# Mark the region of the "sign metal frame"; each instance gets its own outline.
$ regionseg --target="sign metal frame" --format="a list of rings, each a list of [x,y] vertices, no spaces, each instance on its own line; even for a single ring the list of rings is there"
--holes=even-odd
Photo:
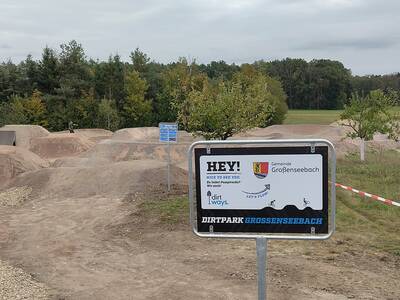
[[[194,142],[190,147],[188,151],[189,173],[189,194],[190,216],[190,223],[193,231],[198,237],[213,238],[225,238],[248,239],[255,239],[262,238],[269,239],[292,240],[324,240],[331,237],[335,230],[336,202],[336,191],[335,187],[336,175],[336,155],[334,147],[330,141],[323,139],[285,139],[283,140],[239,140],[217,141],[202,141]],[[273,233],[275,234],[266,233],[234,232],[236,233],[224,232],[199,232],[197,229],[197,203],[195,197],[195,186],[193,162],[194,150],[197,147],[207,148],[207,154],[212,155],[212,146],[224,146],[241,146],[245,145],[262,146],[283,146],[287,147],[294,146],[310,147],[311,154],[315,152],[315,147],[320,145],[327,146],[329,150],[330,163],[328,163],[330,170],[330,205],[328,204],[330,211],[328,221],[328,233],[319,234],[315,233],[299,233],[295,234],[291,233]]]

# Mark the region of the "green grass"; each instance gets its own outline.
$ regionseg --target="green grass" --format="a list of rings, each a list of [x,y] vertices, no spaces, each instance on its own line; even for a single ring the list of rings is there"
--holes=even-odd
[[[342,110],[289,110],[285,120],[283,124],[314,124],[327,125],[334,122],[338,120]]]
[[[311,124],[328,125],[340,119],[340,115],[344,110],[289,110],[286,116],[284,123],[285,124],[293,125],[298,124]],[[396,106],[398,107],[393,108],[393,111],[400,112],[400,106]]]
[[[383,250],[400,256],[400,235],[398,231],[400,227],[400,207],[389,206],[377,201],[370,199],[361,197],[348,191],[337,189],[337,228],[338,234],[350,237],[363,245],[371,249]],[[400,153],[396,151],[387,151],[385,152],[369,152],[367,158],[367,162],[360,162],[357,154],[347,156],[345,159],[338,161],[337,173],[337,182],[351,186],[357,189],[400,202],[400,178],[399,174],[400,166]]]
[[[150,200],[145,202],[141,204],[140,210],[146,215],[151,217],[155,217],[164,223],[172,225],[187,222],[189,209],[188,198],[187,196],[176,196],[165,199]]]

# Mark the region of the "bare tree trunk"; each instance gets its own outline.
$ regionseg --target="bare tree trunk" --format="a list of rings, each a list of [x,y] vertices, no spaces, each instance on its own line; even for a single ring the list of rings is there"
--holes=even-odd
[[[361,139],[360,150],[360,159],[361,161],[365,161],[365,140],[363,139]]]

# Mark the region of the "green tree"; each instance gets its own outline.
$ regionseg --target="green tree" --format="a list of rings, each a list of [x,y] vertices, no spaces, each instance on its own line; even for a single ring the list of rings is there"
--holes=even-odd
[[[259,61],[254,63],[254,65],[258,70],[275,78],[281,81],[284,90],[287,95],[287,103],[289,108],[293,109],[309,107],[308,106],[306,101],[307,97],[308,63],[302,59],[295,59],[287,58],[283,60],[276,60],[271,62]]]
[[[172,121],[176,120],[179,112],[180,124],[181,128],[187,130],[187,120],[190,115],[188,97],[192,91],[201,91],[208,80],[207,75],[201,72],[195,62],[190,63],[184,58],[180,58],[178,62],[173,64],[169,65],[167,69],[162,75],[163,84],[162,85],[162,90],[158,96],[158,103],[162,103],[163,110],[168,110],[167,115],[168,121]]]
[[[44,93],[49,94],[54,93],[55,89],[59,87],[60,83],[60,69],[59,60],[54,50],[49,48],[48,46],[43,49],[42,57],[38,64],[38,89]]]
[[[350,82],[351,74],[340,62],[325,59],[317,60],[313,60],[309,63],[302,59],[295,59],[287,58],[283,60],[277,60],[270,62],[258,61],[253,64],[258,70],[275,78],[281,81],[284,90],[288,97],[287,101],[289,108],[298,109],[334,109],[341,108],[350,94],[351,90],[351,86]]]
[[[30,98],[29,98],[22,100],[22,104],[24,109],[25,118],[25,122],[28,124],[40,125],[41,126],[46,127],[48,126],[48,122],[46,117],[47,113],[45,105],[42,97],[42,93],[37,90],[35,90]]]
[[[32,90],[32,86],[27,74],[27,70],[25,62],[21,62],[19,65],[15,65],[10,59],[7,62],[0,64],[0,101],[5,101],[9,100],[13,96],[19,96],[23,97],[27,96]]]
[[[370,92],[367,96],[361,97],[356,93],[353,94],[349,104],[345,106],[344,112],[340,116],[343,125],[348,127],[352,130],[346,135],[352,139],[357,138],[361,138],[360,151],[360,159],[365,161],[365,141],[372,140],[375,133],[387,134],[389,138],[397,140],[400,132],[400,117],[398,113],[393,112],[393,99],[387,96],[380,90],[375,90]]]
[[[344,68],[343,64],[341,62],[324,59],[312,60],[309,64],[309,78],[308,85],[309,89],[308,94],[308,102],[312,108],[319,109],[341,109],[350,95],[351,89],[350,80],[351,74],[349,70]]]
[[[71,121],[76,124],[81,128],[92,128],[96,126],[96,122],[98,111],[98,101],[95,99],[93,89],[87,94],[78,99],[74,99],[68,102],[66,109],[66,117],[64,123],[65,124]]]
[[[102,99],[100,103],[99,103],[97,119],[97,127],[107,129],[113,131],[118,130],[120,121],[117,109],[114,100]]]
[[[280,124],[284,121],[288,108],[286,102],[287,97],[282,88],[281,83],[277,80],[259,72],[251,65],[242,65],[241,71],[234,74],[232,81],[240,84],[243,88],[248,97],[259,98],[259,102],[265,103],[268,107],[269,116],[263,124],[257,125],[260,127],[266,127],[275,124]]]
[[[39,91],[35,90],[31,96],[27,98],[23,98],[19,96],[12,96],[11,101],[0,104],[0,126],[8,124],[31,124],[44,126],[46,127],[48,123],[46,117],[46,108],[42,99],[42,95]]]
[[[23,99],[21,97],[17,96],[12,96],[10,101],[6,102],[0,103],[0,126],[3,126],[9,124],[26,124],[27,120],[23,103]]]
[[[152,120],[151,111],[152,107],[151,102],[145,99],[145,94],[148,86],[145,80],[140,78],[139,72],[135,71],[131,71],[127,73],[125,80],[125,86],[126,96],[124,104],[122,113],[123,119],[123,123],[125,127],[130,127],[149,126]]]
[[[84,95],[89,93],[91,87],[91,83],[93,78],[93,73],[88,64],[84,50],[81,44],[77,43],[74,39],[67,44],[60,44],[61,52],[59,56],[60,64],[60,88],[69,90],[73,98],[79,98]]]
[[[145,97],[147,100],[151,100],[152,104],[152,111],[153,119],[152,124],[158,126],[158,122],[169,121],[173,121],[177,119],[172,117],[170,106],[169,97],[164,91],[163,86],[162,74],[164,70],[164,66],[161,64],[153,62],[149,62],[146,68],[146,73],[144,73],[144,77],[148,84],[148,88]]]
[[[353,92],[356,92],[360,94],[368,94],[372,90],[380,89],[386,92],[392,90],[400,92],[400,73],[392,73],[394,74],[377,75],[353,76],[351,80],[352,88]]]
[[[133,70],[137,71],[138,72],[143,76],[143,74],[147,72],[147,66],[150,60],[150,58],[138,48],[137,48],[132,52],[131,52],[130,56],[132,63]]]
[[[280,87],[280,94],[275,94],[276,90],[270,88],[270,83],[275,83],[273,79],[265,77],[250,67],[244,69],[240,72],[233,75],[233,80],[226,82],[220,81],[217,86],[213,86],[205,82],[201,91],[194,90],[188,94],[188,114],[179,112],[178,119],[181,123],[184,116],[186,119],[188,130],[197,134],[202,135],[207,139],[220,139],[224,140],[237,133],[250,128],[257,127],[264,127],[274,123],[278,120],[283,120],[283,116],[275,116],[286,111],[285,99],[284,94]],[[284,104],[279,108],[281,102]]]
[[[110,101],[115,100],[118,108],[122,109],[125,97],[124,80],[125,68],[124,64],[121,60],[119,55],[113,55],[115,56],[110,56],[107,62],[94,63],[94,81],[97,98],[101,99],[105,98]]]
[[[225,61],[221,60],[219,61],[213,61],[206,65],[203,64],[199,66],[200,71],[207,74],[207,75],[210,79],[214,79],[231,80],[234,73],[238,72],[240,69],[240,67],[234,64],[229,65]]]

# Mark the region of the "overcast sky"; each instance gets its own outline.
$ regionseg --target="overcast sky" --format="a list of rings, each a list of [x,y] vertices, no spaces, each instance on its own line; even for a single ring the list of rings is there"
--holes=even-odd
[[[0,62],[9,59],[18,62],[30,54],[39,59],[42,49],[47,45],[58,50],[60,44],[74,39],[83,45],[89,57],[103,59],[118,52],[126,61],[133,49],[138,47],[156,61],[167,63],[183,56],[206,63],[212,60],[224,60],[230,63],[252,62],[259,59],[270,60],[288,57],[309,59],[318,58],[328,58],[342,61],[347,68],[351,68],[354,74],[379,74],[400,72],[400,0],[132,0],[0,0]]]

